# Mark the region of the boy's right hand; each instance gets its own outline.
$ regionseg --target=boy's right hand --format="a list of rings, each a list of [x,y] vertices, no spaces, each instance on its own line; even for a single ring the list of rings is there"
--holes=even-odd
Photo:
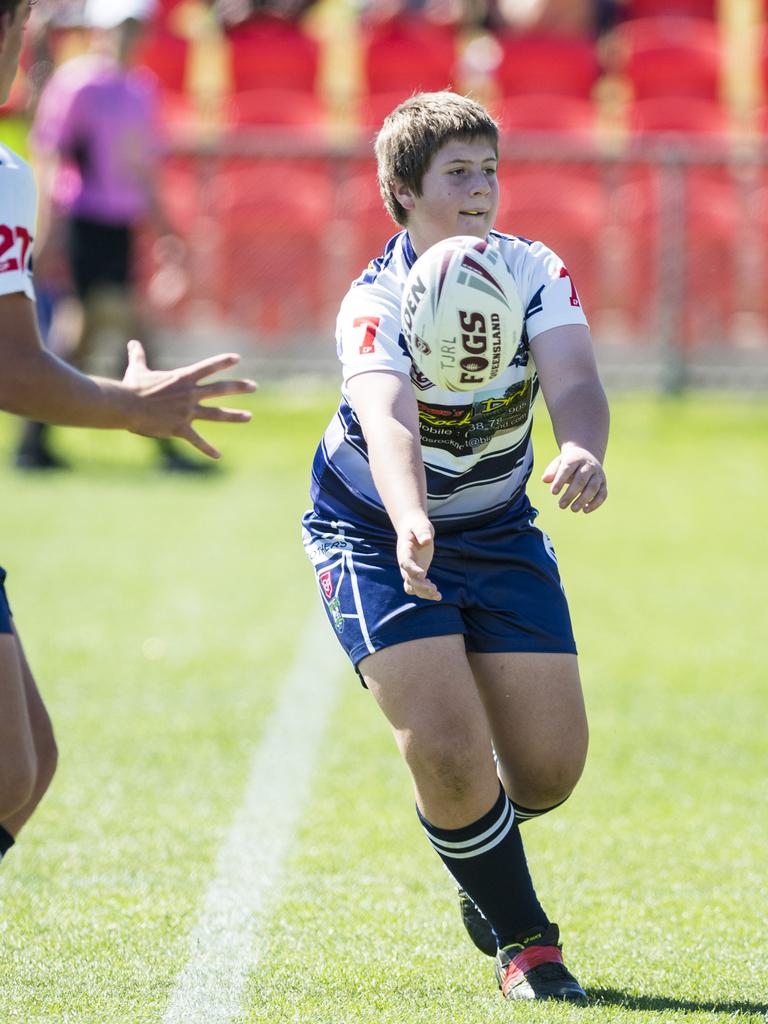
[[[148,369],[144,350],[140,342],[133,340],[128,343],[129,364],[122,382],[139,400],[135,404],[130,428],[133,432],[147,436],[180,438],[186,440],[204,454],[217,460],[221,454],[198,434],[191,424],[196,419],[224,422],[248,422],[252,415],[247,411],[200,404],[202,400],[230,395],[249,393],[257,390],[255,382],[245,379],[228,379],[206,383],[200,383],[207,377],[235,365],[240,360],[236,354],[227,354],[206,359],[194,364],[176,369],[159,371]]]
[[[403,518],[398,525],[397,536],[397,556],[406,594],[413,595],[423,599],[439,601],[442,596],[434,583],[429,580],[427,573],[434,554],[434,528],[425,513],[419,511]]]

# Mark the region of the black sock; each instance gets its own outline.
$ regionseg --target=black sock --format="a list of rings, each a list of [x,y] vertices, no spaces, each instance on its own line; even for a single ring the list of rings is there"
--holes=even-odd
[[[14,844],[15,841],[13,836],[0,824],[0,861],[2,861],[3,857]]]
[[[493,928],[500,946],[504,946],[519,940],[520,936],[543,930],[548,925],[548,919],[537,898],[529,872],[522,842],[512,806],[504,790],[500,787],[499,797],[492,809],[475,823],[460,829],[443,829],[432,826],[419,812],[419,818],[431,843],[454,878],[476,904]]]

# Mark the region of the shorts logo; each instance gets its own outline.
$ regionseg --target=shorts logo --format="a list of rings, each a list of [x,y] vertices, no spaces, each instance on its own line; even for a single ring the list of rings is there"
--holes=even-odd
[[[333,587],[332,574],[330,569],[328,569],[318,575],[318,579],[324,595],[327,601],[331,601],[333,597]]]
[[[341,611],[339,599],[335,597],[328,604],[329,611],[333,619],[334,627],[339,634],[343,633],[344,625],[344,620]]]

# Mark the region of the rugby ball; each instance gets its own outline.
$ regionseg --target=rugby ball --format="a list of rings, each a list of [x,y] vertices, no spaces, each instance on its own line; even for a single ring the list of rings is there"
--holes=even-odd
[[[435,244],[418,257],[409,273],[403,294],[401,310],[402,332],[415,367],[436,386],[452,391],[476,391],[488,385],[512,362],[523,330],[523,308],[516,285],[499,249],[493,244],[473,236],[455,236]]]

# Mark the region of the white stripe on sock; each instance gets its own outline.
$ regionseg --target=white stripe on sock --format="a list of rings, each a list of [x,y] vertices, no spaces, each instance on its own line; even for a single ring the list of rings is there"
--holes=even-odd
[[[504,839],[514,823],[514,811],[510,802],[507,798],[505,807],[499,817],[490,828],[470,839],[456,842],[444,840],[434,835],[428,827],[424,826],[427,837],[437,852],[444,856],[455,859],[465,859],[480,855],[492,849]],[[483,844],[486,839],[490,840]]]

